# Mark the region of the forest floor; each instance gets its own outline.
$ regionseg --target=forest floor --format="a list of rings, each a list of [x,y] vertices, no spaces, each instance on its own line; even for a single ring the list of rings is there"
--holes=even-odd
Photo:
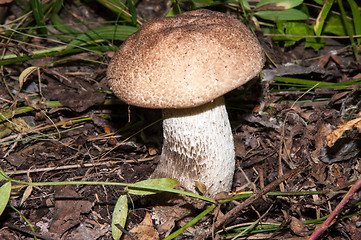
[[[236,149],[236,170],[233,182],[233,192],[248,191],[257,192],[273,184],[278,178],[298,169],[298,173],[288,177],[280,184],[273,186],[272,192],[303,193],[289,195],[265,194],[233,216],[218,232],[225,239],[231,239],[227,234],[237,234],[248,227],[248,239],[303,239],[311,234],[342,199],[354,181],[360,178],[361,169],[360,160],[360,127],[355,119],[360,118],[360,84],[353,84],[343,87],[308,86],[294,83],[294,87],[282,85],[282,78],[307,79],[317,82],[340,83],[361,79],[361,63],[355,61],[348,40],[326,39],[325,47],[318,51],[305,47],[302,41],[291,47],[283,48],[275,45],[270,37],[259,34],[259,39],[268,57],[261,79],[255,79],[225,96],[233,130]],[[66,61],[55,62],[61,58],[53,56],[1,66],[0,103],[2,109],[32,108],[0,124],[0,165],[3,171],[14,180],[40,182],[85,181],[133,183],[148,179],[158,162],[161,149],[162,133],[160,121],[140,132],[145,127],[161,118],[160,111],[127,106],[110,93],[105,74],[112,52],[84,52],[77,54],[71,54]],[[9,203],[13,208],[7,207],[0,218],[0,239],[67,239],[111,239],[111,220],[114,207],[124,188],[115,186],[97,185],[67,185],[13,189]],[[125,229],[138,239],[154,239],[163,238],[167,232],[178,229],[189,218],[177,219],[177,210],[171,208],[167,226],[158,226],[150,217],[153,204],[143,201],[142,197],[130,195],[129,200],[130,208]],[[324,234],[322,239],[361,239],[360,199],[361,193],[357,192],[352,197],[339,216]],[[72,3],[67,6],[74,14],[88,22],[106,18],[106,13],[100,13],[95,6]],[[42,45],[49,48],[49,41],[33,38],[28,45],[2,42],[0,46],[8,51],[28,53]],[[211,229],[214,215],[209,215],[183,233],[183,239],[192,239],[199,229]],[[28,76],[19,93],[19,76],[27,67],[42,66]],[[223,205],[220,210],[225,214],[245,200],[239,199]],[[19,6],[13,3],[7,13],[7,18],[18,18],[20,13]],[[346,125],[346,130],[339,139],[327,137],[336,129]],[[327,139],[336,141],[335,145],[327,147]],[[31,97],[40,92],[42,96],[41,101]],[[269,230],[257,229],[257,226],[270,226]],[[153,5],[159,12],[153,11],[154,16],[159,16],[163,13]],[[138,5],[138,11],[144,10],[144,5]],[[61,103],[56,106],[51,106],[52,101]],[[29,222],[35,227],[32,232]]]

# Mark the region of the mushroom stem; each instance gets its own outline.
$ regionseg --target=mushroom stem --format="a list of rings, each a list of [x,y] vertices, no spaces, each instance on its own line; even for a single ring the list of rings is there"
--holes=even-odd
[[[195,182],[197,181],[204,184],[207,188],[209,196],[213,196],[219,192],[224,191],[230,192],[235,166],[235,157],[233,137],[231,128],[223,97],[219,97],[212,102],[197,107],[184,109],[163,109],[163,148],[159,163],[151,178],[156,178],[167,177],[177,179],[184,188],[196,193]]]

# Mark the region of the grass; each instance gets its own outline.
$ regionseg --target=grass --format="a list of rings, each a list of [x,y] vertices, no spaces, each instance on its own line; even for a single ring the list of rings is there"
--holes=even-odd
[[[274,82],[270,83],[270,85],[280,87],[279,89],[274,89],[270,91],[272,92],[293,91],[306,91],[312,88],[316,89],[320,88],[324,88],[337,89],[339,90],[347,88],[361,83],[361,78],[359,79],[352,80],[348,81],[335,83],[331,82],[318,81],[312,80],[303,79],[288,77],[275,77]]]
[[[0,181],[7,181],[7,183],[0,187],[0,204],[0,215],[4,210],[10,197],[10,195],[12,190],[20,188],[47,186],[72,185],[103,185],[125,187],[127,189],[122,196],[129,194],[134,195],[149,195],[161,192],[177,193],[202,200],[211,203],[205,210],[185,225],[164,239],[170,240],[174,238],[199,221],[205,216],[209,214],[215,209],[217,205],[222,204],[236,200],[250,197],[255,193],[249,192],[245,192],[235,193],[228,198],[221,200],[216,200],[180,190],[172,189],[177,183],[177,181],[170,179],[152,179],[130,184],[114,182],[69,181],[65,182],[26,182],[15,180],[5,174],[5,173],[0,167]],[[289,226],[285,226],[281,223],[277,224],[260,223],[258,220],[254,223],[231,226],[225,229],[226,233],[219,232],[223,237],[236,236],[238,237],[253,234],[277,231],[289,228]],[[329,193],[329,191],[305,191],[301,192],[269,192],[265,195],[282,198],[286,196],[291,197],[313,195],[320,195]],[[121,211],[119,218],[126,218],[128,208],[125,200],[122,205],[117,205],[113,212]],[[325,216],[321,218],[313,220],[306,220],[302,222],[307,225],[314,225],[324,222],[329,216]],[[344,193],[343,189],[355,183],[353,181],[342,186],[329,190],[337,194],[337,192]],[[361,201],[360,201],[345,209],[343,211],[356,207],[361,204]],[[361,213],[357,213],[348,216],[344,216],[344,218],[360,215]],[[117,219],[113,219],[113,221],[117,221]],[[14,207],[13,209],[18,212]]]

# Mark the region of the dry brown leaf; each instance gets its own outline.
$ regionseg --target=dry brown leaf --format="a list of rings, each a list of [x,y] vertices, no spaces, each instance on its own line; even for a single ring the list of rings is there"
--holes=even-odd
[[[347,122],[338,126],[338,128],[331,132],[331,134],[326,137],[328,147],[332,147],[335,143],[342,135],[345,131],[352,129],[353,127],[357,127],[360,132],[360,128],[361,117],[354,119]]]
[[[20,205],[21,205],[28,199],[32,192],[33,188],[33,186],[28,186],[24,192],[23,197],[22,197]]]
[[[28,186],[25,190],[22,198],[21,201],[20,205],[21,205],[28,199],[32,192],[33,188],[33,186]],[[29,170],[27,174],[28,180],[31,184],[32,182],[32,180],[30,176],[30,172]]]
[[[291,218],[290,227],[291,229],[296,235],[305,237],[306,236],[308,235],[308,230],[305,224],[300,220],[295,217],[292,216]]]
[[[87,213],[90,211],[93,205],[92,202],[86,200],[82,200],[82,195],[76,191],[76,187],[72,185],[62,186],[54,186],[55,207],[53,211],[53,217],[51,221],[50,220],[49,232],[59,238],[55,238],[60,240],[60,236],[65,232],[71,228],[73,228],[81,223],[82,214]]]
[[[154,227],[153,224],[150,214],[147,211],[146,214],[142,222],[128,232],[136,239],[159,240],[159,236],[158,233]],[[127,236],[125,234],[123,240],[129,240],[131,239]]]
[[[86,221],[84,222],[83,222],[70,233],[70,239],[82,240],[86,240],[99,239],[103,236],[107,234],[106,233],[110,231],[110,226],[106,224],[100,224],[97,222]]]
[[[39,70],[39,68],[34,66],[31,66],[29,67],[22,71],[22,72],[19,77],[19,81],[20,89],[21,89],[23,85],[27,80],[30,75],[34,72],[38,70]]]
[[[148,150],[148,154],[151,156],[153,156],[157,154],[158,153],[156,148],[152,147],[149,147]]]

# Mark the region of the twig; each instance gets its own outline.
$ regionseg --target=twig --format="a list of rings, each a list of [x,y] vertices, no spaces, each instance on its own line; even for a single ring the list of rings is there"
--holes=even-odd
[[[43,234],[34,233],[34,232],[18,227],[12,224],[6,223],[5,222],[4,226],[16,231],[24,234],[27,235],[41,239],[46,240],[54,240],[50,237],[46,236]]]
[[[132,240],[136,240],[132,235],[119,224],[115,224],[115,226],[125,234]]]
[[[336,207],[332,212],[325,222],[310,236],[308,240],[316,240],[331,224],[338,214],[343,208],[355,192],[359,191],[358,190],[361,186],[361,177],[351,188],[342,200]]]
[[[119,164],[120,161],[107,161],[103,162],[94,163],[82,164],[76,164],[63,166],[51,167],[34,169],[24,170],[14,171],[10,171],[4,172],[8,175],[18,175],[30,173],[42,172],[60,170],[74,169],[84,167],[91,167],[105,165]],[[128,163],[134,163],[148,161],[153,159],[155,157],[147,157],[149,158],[145,158],[137,160],[122,160]]]

